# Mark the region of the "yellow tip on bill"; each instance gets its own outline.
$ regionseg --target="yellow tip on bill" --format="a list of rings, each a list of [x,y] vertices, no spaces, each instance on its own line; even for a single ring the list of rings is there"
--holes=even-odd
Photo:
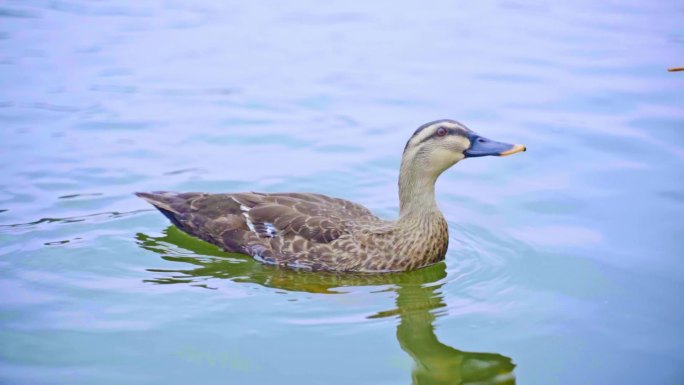
[[[526,147],[524,145],[516,144],[509,150],[500,153],[500,156],[506,156],[520,152],[526,151]]]

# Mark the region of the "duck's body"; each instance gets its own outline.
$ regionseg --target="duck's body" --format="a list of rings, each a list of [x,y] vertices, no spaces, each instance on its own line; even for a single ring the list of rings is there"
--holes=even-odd
[[[181,230],[218,246],[227,251],[247,254],[263,262],[283,266],[316,270],[357,271],[375,272],[412,270],[444,259],[448,243],[447,223],[440,214],[426,215],[415,220],[390,222],[381,220],[364,207],[355,203],[318,194],[298,193],[267,194],[255,193],[221,194],[159,192],[138,194],[163,212]]]
[[[180,229],[228,251],[247,254],[262,262],[287,267],[315,270],[377,272],[404,271],[420,268],[443,260],[448,247],[448,226],[434,200],[434,185],[438,176],[447,168],[467,156],[502,155],[524,150],[522,146],[512,146],[486,140],[488,145],[496,147],[483,154],[478,141],[485,141],[456,121],[444,120],[426,124],[417,130],[407,144],[402,161],[399,183],[401,211],[397,221],[381,220],[364,207],[353,202],[311,193],[279,193],[275,194],[253,193],[219,194],[158,192],[136,194],[156,207]]]

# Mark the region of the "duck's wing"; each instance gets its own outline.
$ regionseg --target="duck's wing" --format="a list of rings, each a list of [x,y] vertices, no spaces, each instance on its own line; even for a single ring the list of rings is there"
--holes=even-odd
[[[183,231],[220,246],[227,251],[246,253],[270,263],[277,263],[301,260],[303,255],[310,254],[319,246],[325,245],[349,233],[354,224],[381,221],[364,207],[356,203],[319,194],[299,193],[283,193],[273,194],[251,193],[221,194],[156,192],[136,194],[156,207]]]

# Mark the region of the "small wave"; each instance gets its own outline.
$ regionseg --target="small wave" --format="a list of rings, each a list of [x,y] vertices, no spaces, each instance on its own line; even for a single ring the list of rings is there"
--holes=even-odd
[[[152,209],[141,209],[126,212],[112,211],[99,213],[89,214],[81,216],[77,216],[60,218],[54,218],[46,217],[32,222],[13,224],[0,224],[0,232],[4,229],[30,228],[42,224],[50,224],[54,223],[61,224],[73,223],[105,218],[109,219],[114,218],[118,218],[135,215],[144,212],[155,211]]]

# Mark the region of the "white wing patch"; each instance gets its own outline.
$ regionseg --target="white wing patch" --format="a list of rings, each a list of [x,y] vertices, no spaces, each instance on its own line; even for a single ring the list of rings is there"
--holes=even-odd
[[[241,206],[240,207],[242,214],[245,219],[246,223],[250,230],[251,231],[258,234],[256,230],[255,226],[251,219],[249,215],[249,212],[250,208],[246,206],[236,199],[235,200],[235,196],[230,198]]]
[[[249,214],[250,207],[246,206],[237,200],[233,197],[232,199],[239,204],[244,218],[246,223],[250,230],[258,235],[262,236],[266,236],[272,238],[276,236],[277,230],[273,223],[266,222],[264,223],[254,223],[252,219]]]
[[[242,215],[243,215],[248,226],[251,231],[256,233],[257,232],[253,222],[252,221],[249,215],[249,208],[243,205],[240,206],[240,207],[242,211]]]
[[[263,223],[255,223],[254,226],[254,230],[259,236],[263,236],[267,237],[272,238],[277,234],[277,230],[272,223],[268,223],[267,222]]]
[[[277,230],[273,224],[271,223],[264,223],[264,227],[266,232],[269,236],[269,237],[273,237],[276,235],[277,231]]]

